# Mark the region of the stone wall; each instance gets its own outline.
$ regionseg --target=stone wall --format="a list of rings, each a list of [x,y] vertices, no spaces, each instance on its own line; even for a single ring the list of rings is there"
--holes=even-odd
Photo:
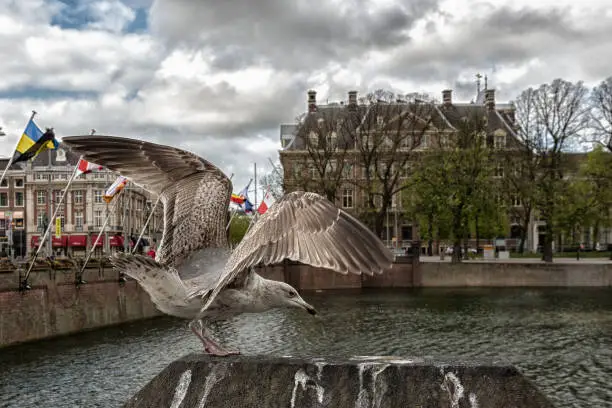
[[[553,404],[512,366],[498,362],[476,362],[434,361],[421,358],[389,357],[317,358],[258,356],[212,357],[201,354],[192,354],[172,363],[132,397],[123,407],[131,408],[167,407],[186,408],[190,407],[247,408],[270,407],[310,408],[329,407],[439,407],[472,408],[481,407],[552,408]]]
[[[74,285],[75,277],[74,271],[69,269],[47,270],[33,270],[29,279],[32,289],[23,292],[18,290],[19,277],[16,272],[0,272],[0,347],[28,341],[68,334],[160,315],[146,294],[135,281],[119,282],[118,275],[108,267],[99,267],[85,270],[84,277],[87,283],[78,286]]]
[[[257,272],[265,278],[287,282],[298,290],[319,290],[344,289],[399,287],[411,287],[415,285],[412,258],[406,257],[400,257],[391,269],[380,275],[373,276],[352,274],[344,275],[321,268],[317,268],[294,262],[288,262],[278,265],[257,268]]]
[[[419,265],[415,281],[424,287],[565,287],[601,287],[612,286],[612,263],[577,263],[527,263],[494,261],[496,262],[467,262],[456,264],[445,262],[424,262]]]

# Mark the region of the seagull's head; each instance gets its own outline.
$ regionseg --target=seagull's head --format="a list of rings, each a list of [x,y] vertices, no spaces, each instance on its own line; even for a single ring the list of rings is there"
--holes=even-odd
[[[277,307],[290,307],[303,309],[312,315],[318,314],[315,308],[303,300],[295,288],[283,282],[279,282],[275,281],[271,291],[274,298],[274,302]]]

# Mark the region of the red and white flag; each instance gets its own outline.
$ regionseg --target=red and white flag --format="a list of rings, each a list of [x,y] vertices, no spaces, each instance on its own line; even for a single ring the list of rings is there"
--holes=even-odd
[[[274,204],[275,200],[271,193],[269,187],[264,197],[257,210],[259,214],[263,214]]]
[[[81,159],[80,159],[78,163],[76,173],[76,177],[80,176],[80,175],[89,173],[95,170],[99,171],[103,169],[103,167],[93,163],[91,163],[85,160]]]

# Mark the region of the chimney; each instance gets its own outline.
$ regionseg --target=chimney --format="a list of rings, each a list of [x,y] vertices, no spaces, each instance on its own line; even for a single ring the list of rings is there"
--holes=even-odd
[[[308,99],[307,103],[308,107],[308,112],[315,112],[317,108],[316,105],[316,91],[312,90],[308,90]]]
[[[349,108],[354,109],[357,107],[357,91],[349,91],[348,94],[348,104]]]
[[[494,110],[495,108],[495,90],[493,89],[485,89],[485,95],[484,99],[485,105],[489,110]]]
[[[443,103],[445,106],[449,106],[452,105],[452,90],[447,89],[442,91],[442,97]]]

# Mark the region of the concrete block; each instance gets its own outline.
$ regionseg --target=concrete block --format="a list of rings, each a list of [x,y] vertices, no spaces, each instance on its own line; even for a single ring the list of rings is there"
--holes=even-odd
[[[191,354],[173,362],[130,399],[123,407],[130,408],[168,407],[173,408],[209,407],[220,408],[310,407],[403,408],[407,407],[432,408],[448,407],[457,408],[512,407],[517,408],[552,408],[552,404],[513,366],[497,362],[470,362],[436,361],[420,358],[389,357],[313,358],[254,356],[211,357],[203,354]]]

